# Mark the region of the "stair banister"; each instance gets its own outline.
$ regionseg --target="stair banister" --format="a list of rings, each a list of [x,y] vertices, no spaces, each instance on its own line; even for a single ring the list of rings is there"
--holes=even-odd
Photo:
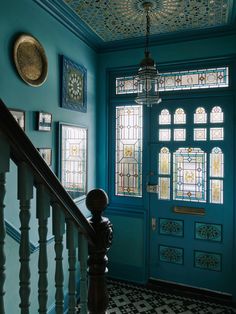
[[[32,188],[36,186],[36,216],[38,220],[39,249],[38,268],[38,313],[46,314],[48,310],[48,283],[47,274],[48,270],[47,247],[48,219],[52,216],[55,255],[55,314],[64,314],[64,276],[62,264],[64,257],[63,235],[65,235],[68,254],[68,314],[76,314],[76,260],[80,261],[80,314],[105,314],[108,303],[108,298],[105,275],[107,271],[107,259],[106,254],[111,244],[112,234],[112,226],[109,220],[101,215],[108,202],[107,194],[102,190],[96,189],[89,192],[86,198],[86,204],[93,215],[88,221],[65,190],[58,179],[45,162],[37,150],[15,120],[1,99],[0,102],[0,313],[5,314],[4,302],[5,290],[4,292],[5,272],[7,265],[5,253],[5,240],[6,232],[4,214],[4,201],[6,189],[6,173],[10,171],[9,162],[11,158],[17,166],[18,172],[18,193],[21,236],[19,250],[20,271],[19,276],[19,290],[20,300],[19,309],[21,314],[30,314],[30,294],[31,290],[30,281],[30,245],[29,236],[31,209],[31,201],[34,197]],[[87,279],[87,260],[89,256],[89,270]],[[89,282],[89,291],[87,291],[87,282]]]

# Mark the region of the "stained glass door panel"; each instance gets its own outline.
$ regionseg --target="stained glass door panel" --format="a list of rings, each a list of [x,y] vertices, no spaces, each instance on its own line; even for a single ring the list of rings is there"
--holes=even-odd
[[[167,281],[202,288],[232,293],[232,265],[233,213],[233,150],[233,119],[231,99],[220,96],[216,98],[200,99],[169,101],[163,101],[160,105],[151,107],[150,122],[150,166],[148,180],[148,184],[158,184],[159,193],[147,193],[150,205],[150,219],[156,223],[150,223],[150,278]],[[181,134],[177,136],[177,129],[181,130]],[[227,158],[223,157],[227,154]]]

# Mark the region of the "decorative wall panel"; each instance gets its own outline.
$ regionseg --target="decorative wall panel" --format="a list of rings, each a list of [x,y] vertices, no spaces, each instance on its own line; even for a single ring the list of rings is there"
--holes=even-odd
[[[159,220],[159,233],[163,235],[169,235],[174,236],[183,237],[184,233],[184,222],[181,220],[177,220],[161,218]]]
[[[159,257],[160,261],[165,262],[167,262],[177,264],[183,264],[184,262],[184,250],[181,248],[166,246],[160,245],[159,248]]]
[[[195,238],[201,240],[208,240],[217,242],[221,242],[222,240],[222,225],[218,224],[214,224],[206,223],[195,222]]]
[[[222,258],[221,254],[216,253],[212,253],[203,251],[194,251],[194,263],[196,268],[200,268],[215,271],[221,271],[221,268]]]

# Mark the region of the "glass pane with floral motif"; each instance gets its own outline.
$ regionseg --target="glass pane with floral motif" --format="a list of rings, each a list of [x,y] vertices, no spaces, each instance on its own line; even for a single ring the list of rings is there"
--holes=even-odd
[[[165,200],[169,200],[170,198],[170,178],[163,177],[159,177],[159,199]]]
[[[173,155],[173,197],[175,200],[190,201],[206,202],[206,172],[207,166],[206,153],[198,148],[179,148]]]
[[[210,114],[210,122],[213,123],[223,123],[224,121],[224,113],[222,111],[221,107],[217,106],[214,106]]]
[[[168,175],[170,174],[170,170],[171,154],[169,153],[169,149],[167,147],[163,147],[160,152],[159,155],[159,174],[164,175]]]
[[[169,110],[165,109],[163,109],[160,114],[159,117],[159,124],[162,125],[167,125],[171,124],[171,114],[170,116]]]
[[[174,141],[185,141],[186,139],[186,129],[174,129]]]
[[[219,204],[223,204],[223,180],[210,180],[210,202],[212,203]]]
[[[185,124],[186,122],[186,116],[185,111],[181,108],[177,108],[179,109],[176,109],[174,116],[174,124]]]
[[[224,140],[224,128],[210,128],[210,140]]]
[[[206,113],[204,108],[203,107],[199,107],[196,110],[195,114],[194,112],[194,123],[197,124],[203,124],[207,123],[207,113]]]
[[[171,139],[171,130],[169,129],[159,129],[159,141],[170,141]]]
[[[212,177],[216,177],[223,178],[224,176],[224,155],[219,147],[214,147],[211,152],[210,155],[210,176]]]
[[[116,109],[116,170],[115,179],[116,195],[130,196],[141,197],[142,195],[142,106],[117,106]]]
[[[207,139],[207,129],[205,128],[194,128],[194,141],[206,141]]]

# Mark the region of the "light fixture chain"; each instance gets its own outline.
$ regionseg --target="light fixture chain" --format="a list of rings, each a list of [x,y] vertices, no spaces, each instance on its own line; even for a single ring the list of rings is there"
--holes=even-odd
[[[149,10],[147,7],[146,14],[146,46],[145,51],[148,52],[149,43],[150,27],[150,21]]]

